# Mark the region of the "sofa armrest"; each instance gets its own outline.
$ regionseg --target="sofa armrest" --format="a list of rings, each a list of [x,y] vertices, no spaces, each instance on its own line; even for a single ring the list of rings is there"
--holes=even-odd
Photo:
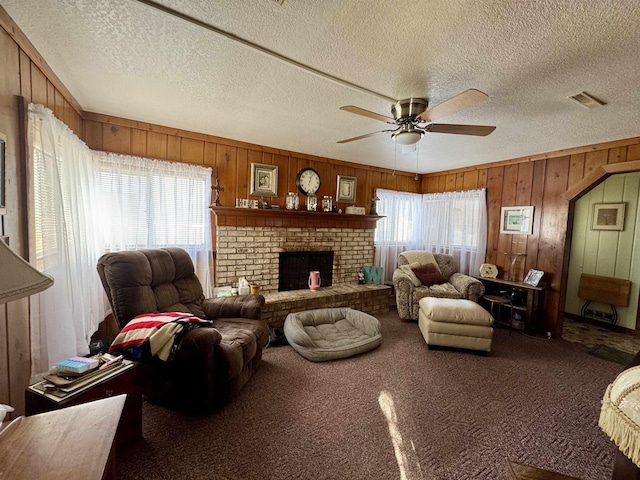
[[[463,298],[478,302],[480,297],[484,294],[485,289],[483,283],[477,279],[461,273],[455,273],[449,278],[449,282],[463,295]]]
[[[262,309],[265,303],[265,299],[263,295],[239,295],[237,296],[230,296],[205,299],[202,305],[205,314],[208,319],[225,318],[237,318],[260,319]]]
[[[392,279],[394,285],[398,285],[402,282],[406,282],[405,281],[410,283],[411,287],[413,287],[413,284],[409,276],[404,272],[400,269],[399,268],[395,270],[393,274]]]
[[[406,320],[413,320],[411,300],[412,302],[414,286],[412,281],[409,276],[400,269],[396,269],[393,274],[392,278],[396,297],[396,304],[398,313],[401,319]]]

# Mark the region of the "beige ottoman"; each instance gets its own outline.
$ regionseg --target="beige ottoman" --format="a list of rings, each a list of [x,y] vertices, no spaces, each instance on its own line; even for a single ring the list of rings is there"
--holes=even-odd
[[[491,349],[493,330],[492,326],[494,319],[487,311],[478,304],[470,300],[424,297],[419,302],[419,327],[427,344],[432,345],[469,349],[489,352]]]

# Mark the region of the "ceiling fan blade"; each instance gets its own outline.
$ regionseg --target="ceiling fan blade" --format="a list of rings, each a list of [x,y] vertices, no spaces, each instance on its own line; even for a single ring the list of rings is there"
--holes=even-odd
[[[377,120],[387,123],[395,124],[394,118],[389,117],[366,110],[355,106],[349,105],[340,107],[340,111],[341,110],[356,114]]]
[[[396,130],[391,129],[393,130],[384,130],[367,134],[347,139],[336,142],[339,143],[346,143],[376,135],[376,134],[383,133],[392,132]]]
[[[489,97],[485,94],[475,89],[469,89],[423,112],[419,117],[425,121],[430,122],[442,117],[452,114],[457,111],[485,101]]]
[[[486,136],[493,132],[497,128],[494,126],[470,125],[446,124],[430,124],[425,127],[425,131],[436,133],[459,134],[463,135]]]

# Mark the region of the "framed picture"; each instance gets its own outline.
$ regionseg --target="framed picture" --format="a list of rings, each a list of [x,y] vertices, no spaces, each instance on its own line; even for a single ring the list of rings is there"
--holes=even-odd
[[[528,235],[532,234],[534,207],[532,206],[515,206],[513,207],[502,207],[501,212],[500,234],[523,234]]]
[[[5,160],[6,142],[7,136],[1,133],[0,134],[0,215],[6,214],[6,203],[5,180]]]
[[[544,274],[544,272],[539,270],[531,269],[525,278],[523,283],[533,286],[538,286],[538,285]]]
[[[273,197],[277,196],[278,166],[265,164],[251,163],[251,183],[250,194],[258,196],[269,196]]]
[[[624,225],[625,203],[602,203],[593,205],[592,230],[615,230],[620,231],[624,230]]]
[[[337,175],[337,187],[336,202],[355,203],[356,199],[356,190],[357,178],[352,176]]]

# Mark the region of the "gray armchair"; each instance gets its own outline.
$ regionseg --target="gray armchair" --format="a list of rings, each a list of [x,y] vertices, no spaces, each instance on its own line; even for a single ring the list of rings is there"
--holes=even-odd
[[[452,256],[444,254],[432,254],[443,276],[447,281],[445,283],[428,286],[423,285],[406,270],[411,266],[422,265],[429,262],[430,252],[414,250],[404,252],[398,255],[398,267],[393,274],[397,308],[400,318],[406,320],[418,320],[419,300],[424,297],[429,297],[468,299],[477,302],[484,293],[484,285],[478,280],[472,277],[458,272],[458,265]]]

